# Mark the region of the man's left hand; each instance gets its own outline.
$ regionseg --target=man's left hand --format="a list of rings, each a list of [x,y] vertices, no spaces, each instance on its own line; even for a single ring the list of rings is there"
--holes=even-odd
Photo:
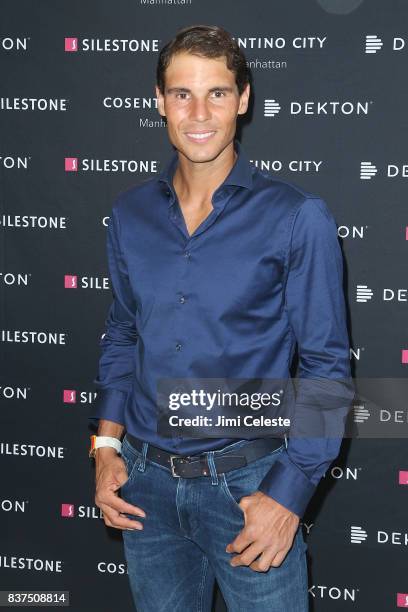
[[[232,566],[245,565],[258,572],[266,572],[270,566],[276,567],[280,566],[291,547],[299,525],[300,517],[261,491],[256,491],[250,495],[242,497],[239,504],[244,513],[245,525],[234,540],[226,546],[226,552],[233,553],[239,553],[232,558],[230,562]]]

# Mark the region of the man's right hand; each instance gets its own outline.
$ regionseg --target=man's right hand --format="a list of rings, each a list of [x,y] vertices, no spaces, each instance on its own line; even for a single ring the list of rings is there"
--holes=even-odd
[[[125,501],[118,496],[117,491],[128,480],[128,475],[126,465],[122,457],[118,455],[115,449],[108,447],[97,448],[95,459],[96,465],[96,485],[95,504],[102,510],[105,524],[110,527],[121,529],[136,529],[143,530],[143,525],[141,522],[122,516],[121,513],[127,513],[142,517],[146,516],[145,512],[140,508]]]

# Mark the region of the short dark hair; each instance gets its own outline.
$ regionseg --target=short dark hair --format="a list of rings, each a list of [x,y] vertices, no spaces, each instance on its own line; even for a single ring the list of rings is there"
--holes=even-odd
[[[192,25],[184,28],[178,31],[173,39],[168,42],[160,51],[157,65],[156,76],[157,85],[161,93],[164,94],[165,86],[165,72],[173,56],[181,52],[186,52],[208,58],[214,58],[225,57],[227,66],[235,75],[235,79],[240,96],[250,79],[250,76],[245,57],[237,43],[226,30],[218,26],[196,25]]]

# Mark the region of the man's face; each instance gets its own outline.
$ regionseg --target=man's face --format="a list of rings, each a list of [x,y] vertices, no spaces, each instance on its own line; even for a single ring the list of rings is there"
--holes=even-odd
[[[225,57],[211,59],[183,52],[173,56],[165,74],[165,91],[163,96],[156,85],[159,113],[167,119],[168,132],[171,143],[192,162],[204,162],[214,160],[235,137],[237,114],[243,114],[247,111],[250,87],[249,83],[240,97],[233,72],[227,68]]]

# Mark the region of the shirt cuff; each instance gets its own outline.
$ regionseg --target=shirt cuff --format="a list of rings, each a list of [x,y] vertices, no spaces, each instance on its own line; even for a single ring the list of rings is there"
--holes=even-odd
[[[283,450],[282,454],[276,461],[258,486],[258,490],[268,495],[287,508],[302,518],[305,511],[310,500],[317,488],[315,484],[311,483],[305,473],[291,461],[286,451],[287,450]]]
[[[88,417],[88,419],[97,421],[100,419],[106,419],[120,424],[125,425],[125,409],[128,393],[122,390],[112,389],[100,389],[98,392],[95,404],[92,405],[92,415]]]

